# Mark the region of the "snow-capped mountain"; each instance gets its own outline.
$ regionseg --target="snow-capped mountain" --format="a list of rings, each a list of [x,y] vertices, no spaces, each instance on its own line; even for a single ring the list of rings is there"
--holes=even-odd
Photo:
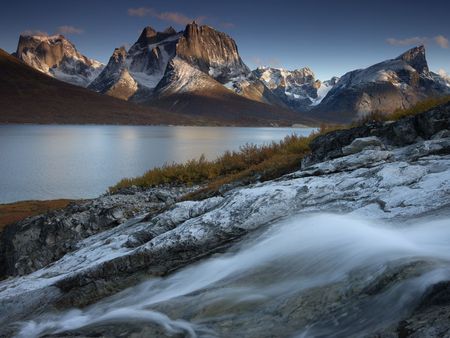
[[[89,87],[94,90],[124,99],[139,102],[145,102],[166,95],[175,93],[176,89],[184,92],[189,91],[207,90],[216,86],[217,83],[235,93],[255,101],[279,105],[284,104],[266,88],[262,81],[256,78],[240,57],[236,43],[231,37],[206,25],[199,25],[194,22],[187,25],[184,31],[178,33],[171,27],[159,33],[150,27],[145,27],[138,39],[128,51],[121,49],[119,58],[117,49],[102,72]]]
[[[260,67],[253,71],[254,75],[265,84],[265,86],[289,107],[295,110],[303,111],[308,110],[319,104],[326,95],[336,83],[338,78],[334,77],[330,80],[322,82],[316,78],[312,70],[307,67],[291,71],[283,69],[267,67]]]
[[[130,74],[127,65],[127,50],[123,47],[115,49],[112,56],[111,56],[107,65],[99,75],[88,87],[89,89],[122,99],[127,100],[135,94],[138,89],[138,84]]]
[[[95,60],[90,59],[78,52],[74,44],[61,35],[48,36],[34,35],[21,35],[19,39],[17,50],[15,56],[30,66],[46,74],[56,78],[62,81],[85,87],[94,79],[96,78],[103,68],[103,64]]]
[[[89,86],[90,89],[126,100],[130,99],[139,101],[139,95],[148,94],[155,88],[164,75],[168,63],[175,55],[175,47],[180,35],[171,26],[163,32],[156,32],[152,27],[145,27],[138,39],[127,52],[124,47],[116,48],[107,65],[96,79]]]
[[[339,120],[345,122],[363,117],[367,114],[374,112],[389,113],[399,108],[407,108],[421,100],[434,96],[444,95],[450,92],[450,88],[442,77],[437,74],[430,72],[427,64],[424,45],[410,49],[396,58],[376,64],[365,69],[361,69],[349,72],[342,76],[336,84],[317,107],[316,111],[330,120]]]

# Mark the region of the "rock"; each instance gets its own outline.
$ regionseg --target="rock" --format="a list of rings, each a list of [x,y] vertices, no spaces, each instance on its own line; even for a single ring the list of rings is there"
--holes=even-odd
[[[163,189],[136,190],[132,195],[129,190],[125,190],[125,194],[111,194],[90,201],[73,204],[61,210],[23,220],[6,228],[0,236],[0,278],[10,276],[27,274],[43,267],[57,260],[67,253],[78,248],[78,242],[85,238],[114,227],[139,214],[158,211],[177,200],[180,196],[192,190],[175,188]]]
[[[438,132],[431,137],[431,139],[433,139],[450,138],[450,130],[445,129]]]
[[[351,144],[342,148],[343,155],[347,155],[357,153],[363,150],[364,149],[374,149],[376,148],[381,149],[385,146],[384,145],[378,138],[379,137],[371,136],[373,137],[358,138],[354,139]]]
[[[370,123],[354,128],[334,131],[320,136],[314,139],[310,144],[311,154],[302,160],[302,168],[306,168],[312,164],[343,156],[343,148],[349,145],[357,138],[378,137],[385,145],[399,147],[415,143],[420,138],[427,140],[440,131],[450,129],[450,104],[444,104],[425,112],[414,116],[404,118],[394,122],[378,122]]]

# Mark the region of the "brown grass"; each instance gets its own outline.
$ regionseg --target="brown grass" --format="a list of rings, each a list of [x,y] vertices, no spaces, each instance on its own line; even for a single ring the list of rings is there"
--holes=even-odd
[[[450,102],[450,96],[438,98],[433,98],[421,102],[408,109],[398,110],[388,115],[376,111],[352,125],[322,125],[319,131],[307,137],[300,137],[295,135],[287,136],[284,140],[261,146],[257,146],[250,144],[241,147],[239,151],[228,151],[214,161],[208,161],[203,155],[198,159],[191,160],[182,164],[169,164],[151,170],[139,177],[122,179],[118,184],[109,188],[110,192],[115,192],[122,188],[135,185],[144,188],[168,184],[173,185],[191,185],[200,184],[206,186],[200,190],[186,197],[191,198],[207,197],[217,193],[222,186],[235,182],[249,183],[259,180],[263,181],[273,179],[298,169],[300,161],[309,151],[309,143],[317,136],[336,130],[348,128],[372,121],[398,120],[404,117],[421,113],[442,104]]]
[[[52,210],[60,209],[65,207],[74,200],[60,199],[59,200],[37,201],[24,201],[13,203],[0,205],[0,232],[4,229],[6,225],[19,221],[28,217],[45,213]]]
[[[213,161],[208,161],[203,155],[199,159],[191,160],[182,164],[169,164],[159,168],[152,169],[140,177],[124,179],[110,189],[111,193],[129,186],[149,187],[167,184],[180,185],[191,185],[208,183],[209,187],[216,187],[233,181],[240,180],[257,175],[263,180],[273,178],[288,172],[298,167],[300,161],[309,151],[309,143],[316,134],[306,137],[302,137],[295,135],[286,136],[282,141],[260,146],[249,144],[241,147],[239,151],[228,151]]]

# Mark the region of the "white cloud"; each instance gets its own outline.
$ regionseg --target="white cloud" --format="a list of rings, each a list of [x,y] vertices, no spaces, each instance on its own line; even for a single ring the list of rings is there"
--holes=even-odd
[[[21,35],[34,36],[48,36],[48,34],[49,33],[38,30],[26,30],[22,32]]]
[[[85,31],[83,29],[77,28],[73,26],[67,25],[62,25],[64,26],[59,26],[57,29],[57,33],[60,34],[81,34]]]
[[[386,40],[388,44],[398,46],[420,45],[422,45],[426,43],[428,39],[427,37],[410,37],[412,38],[399,39],[393,38],[389,38]]]
[[[434,41],[442,48],[446,49],[449,48],[449,40],[445,37],[443,35],[439,35],[435,37],[434,36]]]
[[[443,69],[439,69],[438,72],[438,74],[448,82],[450,83],[450,75]]]
[[[445,36],[441,35],[438,35],[432,38],[432,39],[428,37],[413,37],[401,39],[394,38],[390,38],[386,39],[386,42],[391,45],[398,46],[403,46],[422,45],[426,44],[431,41],[435,43],[440,47],[445,49],[449,48],[449,41]]]
[[[147,17],[152,17],[156,18],[160,20],[166,21],[181,25],[185,25],[190,23],[194,21],[194,20],[199,23],[205,22],[206,16],[200,16],[195,18],[189,17],[181,13],[177,12],[159,12],[152,8],[142,7],[138,8],[128,8],[128,16]]]

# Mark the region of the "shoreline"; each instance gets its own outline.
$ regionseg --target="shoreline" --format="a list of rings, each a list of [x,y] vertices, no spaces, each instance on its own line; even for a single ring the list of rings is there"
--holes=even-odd
[[[68,205],[73,202],[79,202],[84,200],[62,199],[56,199],[52,200],[28,200],[20,201],[9,203],[0,204],[0,234],[4,229],[4,228],[10,224],[15,223],[22,220],[32,216],[35,216],[52,211],[64,208]]]

